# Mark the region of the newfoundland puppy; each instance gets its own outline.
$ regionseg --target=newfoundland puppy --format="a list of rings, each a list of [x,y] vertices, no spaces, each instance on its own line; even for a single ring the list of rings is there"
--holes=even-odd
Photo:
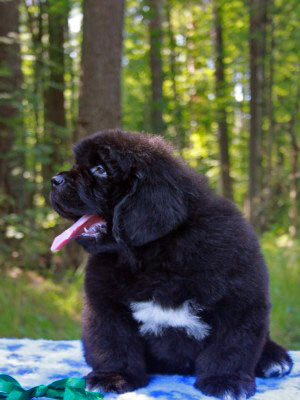
[[[270,307],[267,269],[255,233],[234,205],[228,200],[213,193],[203,176],[188,167],[174,152],[171,146],[160,137],[109,129],[85,138],[75,145],[75,163],[70,171],[60,173],[52,178],[51,202],[55,210],[63,217],[71,220],[75,223],[56,239],[52,250],[58,250],[73,237],[90,254],[85,277],[85,297],[82,338],[86,360],[93,370],[86,378],[89,388],[98,387],[105,391],[126,392],[147,385],[149,373],[196,375],[195,386],[205,394],[228,400],[244,400],[255,393],[255,377],[280,377],[290,372],[293,363],[286,351],[270,339],[269,332]]]

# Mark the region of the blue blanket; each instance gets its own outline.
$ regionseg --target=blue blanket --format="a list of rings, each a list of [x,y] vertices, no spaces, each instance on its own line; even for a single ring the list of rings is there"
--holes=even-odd
[[[48,384],[55,380],[70,377],[82,377],[88,373],[90,369],[84,362],[80,341],[56,341],[21,339],[0,339],[0,373],[13,376],[26,388],[42,384]],[[133,393],[128,393],[121,395],[106,394],[105,400],[117,399],[122,400],[184,400],[213,399],[203,395],[193,387],[194,377],[172,376],[165,376],[158,375],[152,376],[148,386]],[[300,352],[291,352],[295,365],[291,374],[287,377],[279,379],[257,379],[257,392],[252,400],[300,400]]]

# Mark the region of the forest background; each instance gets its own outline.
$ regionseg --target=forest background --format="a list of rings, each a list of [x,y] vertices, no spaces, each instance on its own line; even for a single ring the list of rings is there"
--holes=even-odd
[[[73,165],[71,146],[78,138],[102,129],[120,127],[128,130],[158,133],[173,142],[179,153],[193,168],[205,174],[216,191],[234,200],[258,232],[270,270],[272,304],[272,335],[290,349],[300,348],[300,243],[299,239],[300,175],[299,169],[300,131],[300,1],[292,0],[82,0],[0,0],[0,236],[0,336],[63,339],[80,338],[81,291],[84,257],[77,244],[70,244],[59,253],[52,254],[49,248],[54,237],[66,227],[65,223],[51,208],[48,200],[51,176]]]

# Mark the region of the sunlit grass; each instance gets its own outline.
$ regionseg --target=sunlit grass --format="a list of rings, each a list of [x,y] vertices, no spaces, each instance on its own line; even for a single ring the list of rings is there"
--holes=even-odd
[[[24,337],[54,339],[80,339],[80,319],[82,300],[82,272],[66,277],[63,282],[57,283],[50,279],[43,278],[33,272],[23,273],[19,270],[12,270],[7,274],[3,274],[0,283],[0,302],[1,306],[0,321],[0,337]],[[287,236],[279,237],[272,233],[266,233],[261,241],[270,273],[271,298],[273,306],[271,318],[271,333],[273,338],[290,349],[300,349],[300,243],[291,241]]]
[[[276,340],[290,349],[300,349],[300,245],[299,241],[292,241],[285,235],[276,238],[272,233],[267,233],[262,239],[263,250],[267,261],[270,273],[270,279],[271,299],[273,307],[271,317],[271,334]]]
[[[0,302],[1,306],[0,321],[0,337],[23,337],[53,339],[76,339],[80,338],[81,290],[81,282],[82,280],[80,276],[74,276],[72,282],[65,281],[59,284],[54,283],[52,280],[43,278],[32,272],[25,274],[18,271],[11,271],[10,275],[3,275],[0,284]]]

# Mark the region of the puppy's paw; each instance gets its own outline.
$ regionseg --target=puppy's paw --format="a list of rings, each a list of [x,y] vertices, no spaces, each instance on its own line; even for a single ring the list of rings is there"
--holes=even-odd
[[[263,354],[256,368],[256,376],[267,378],[282,377],[290,373],[293,365],[293,361],[287,352],[283,349],[278,346],[276,347],[273,352]]]
[[[112,251],[116,249],[117,245],[116,241],[109,235],[105,233],[97,235],[85,235],[83,234],[78,237],[75,239],[78,244],[82,246],[85,250],[86,251],[91,254],[95,254],[103,252],[108,252]]]
[[[227,375],[223,375],[221,376],[215,376],[209,377],[202,379],[198,377],[195,383],[195,387],[200,390],[205,394],[209,396],[214,396],[220,399],[225,400],[245,400],[255,394],[256,387],[254,378],[242,378],[237,376]]]
[[[75,239],[77,243],[83,247],[88,253],[92,254],[94,253],[96,248],[97,248],[98,242],[96,237],[90,237],[82,235],[81,235]]]
[[[268,378],[278,377],[282,377],[290,373],[293,364],[288,361],[282,361],[280,362],[276,362],[272,363],[263,370],[262,375],[263,377]]]
[[[86,383],[88,391],[111,392],[115,392],[120,394],[123,393],[130,392],[134,390],[147,384],[146,378],[139,383],[131,381],[128,378],[118,373],[103,373],[95,371],[91,371],[86,377]]]

